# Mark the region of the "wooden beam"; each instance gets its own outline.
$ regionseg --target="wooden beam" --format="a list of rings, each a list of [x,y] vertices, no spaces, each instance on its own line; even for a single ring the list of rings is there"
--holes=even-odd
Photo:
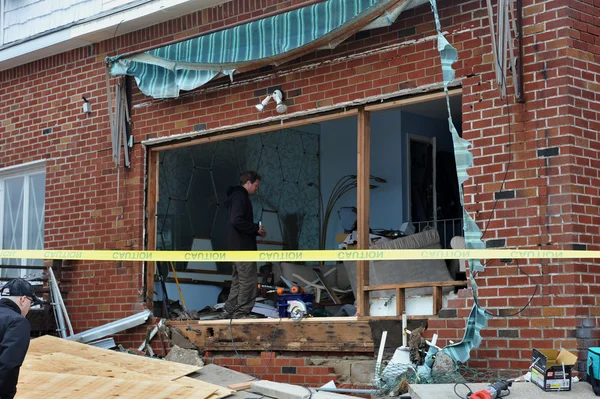
[[[147,232],[148,236],[147,241],[147,250],[156,250],[157,220],[157,213],[158,195],[159,191],[158,187],[159,161],[159,153],[151,150],[149,153],[148,174],[147,205]],[[146,283],[146,303],[149,309],[153,309],[154,287],[154,278],[156,266],[156,262],[146,262],[145,285]]]
[[[298,322],[288,319],[256,319],[167,321],[167,325],[177,328],[183,335],[200,349],[211,351],[277,351],[283,351],[302,352],[307,351],[330,352],[355,352],[372,354],[374,350],[374,345],[369,322],[353,317],[330,317],[326,318],[306,318]]]
[[[358,249],[369,249],[370,245],[369,234],[370,189],[370,114],[361,106],[358,113],[357,169],[357,245]],[[357,314],[360,316],[369,316],[369,294],[362,288],[369,285],[369,260],[358,260],[357,265]]]
[[[323,115],[307,117],[301,119],[283,120],[274,124],[267,125],[256,127],[250,126],[239,128],[232,127],[230,130],[223,130],[217,131],[211,134],[210,131],[189,140],[163,145],[158,144],[150,150],[153,151],[161,151],[190,146],[209,142],[213,142],[237,138],[256,134],[263,133],[285,129],[333,120],[355,115],[358,113],[357,109],[344,109]]]
[[[438,99],[445,98],[445,94],[444,90],[439,92],[431,93],[423,95],[417,95],[412,97],[404,98],[392,101],[379,103],[365,106],[365,110],[370,112],[383,110],[400,107],[402,106],[419,103]],[[462,87],[457,89],[448,90],[449,96],[454,96],[462,94]]]
[[[440,286],[435,286],[433,289],[433,315],[436,316],[442,308],[443,306],[443,298],[442,287]]]
[[[414,288],[437,287],[459,287],[467,285],[467,281],[439,281],[435,282],[416,282],[410,283],[388,284],[373,286],[365,286],[364,289],[366,291],[373,291],[394,290],[397,288]]]
[[[401,315],[405,312],[406,308],[405,295],[405,290],[406,289],[397,287],[396,290],[396,315]]]

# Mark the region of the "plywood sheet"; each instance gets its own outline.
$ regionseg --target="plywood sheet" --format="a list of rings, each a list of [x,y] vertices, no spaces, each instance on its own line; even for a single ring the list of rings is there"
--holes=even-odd
[[[48,354],[57,352],[111,365],[128,370],[153,376],[158,379],[173,380],[184,376],[200,369],[199,367],[186,365],[167,361],[107,350],[89,345],[74,342],[47,335],[31,340],[29,350],[33,353],[39,353]]]
[[[187,377],[183,377],[173,381],[185,386],[192,387],[206,387],[215,390],[210,397],[209,395],[209,399],[217,399],[226,397],[230,395],[235,392],[231,389],[203,381],[193,378]]]
[[[64,399],[82,398],[89,399],[104,399],[114,397],[121,399],[137,399],[141,398],[164,399],[207,399],[215,392],[213,388],[185,386],[173,381],[158,381],[140,380],[134,381],[123,379],[75,375],[24,370],[19,379],[17,399],[37,399],[41,398]]]
[[[21,370],[33,371],[50,372],[65,374],[82,375],[115,378],[140,380],[156,380],[157,376],[153,375],[145,374],[129,370],[106,363],[99,362],[59,352],[42,355],[36,355],[28,353],[23,363]]]

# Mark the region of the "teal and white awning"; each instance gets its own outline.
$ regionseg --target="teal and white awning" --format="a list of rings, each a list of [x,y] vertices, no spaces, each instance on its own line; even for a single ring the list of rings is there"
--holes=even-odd
[[[332,48],[360,30],[391,25],[403,9],[411,7],[423,1],[405,0],[327,0],[322,2],[220,31],[132,55],[124,55],[107,58],[112,76],[129,75],[134,77],[142,93],[155,98],[177,98],[181,90],[191,90],[203,85],[218,75],[228,75],[233,78],[234,72],[242,72],[259,68],[268,65],[279,65],[323,47]]]

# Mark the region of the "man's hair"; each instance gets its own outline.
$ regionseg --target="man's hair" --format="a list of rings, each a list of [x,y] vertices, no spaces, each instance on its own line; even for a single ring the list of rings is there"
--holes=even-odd
[[[259,181],[262,179],[261,175],[256,172],[257,171],[247,170],[249,171],[245,171],[240,174],[240,185],[243,185],[242,186],[248,182],[252,183],[252,184],[256,182],[258,179]]]

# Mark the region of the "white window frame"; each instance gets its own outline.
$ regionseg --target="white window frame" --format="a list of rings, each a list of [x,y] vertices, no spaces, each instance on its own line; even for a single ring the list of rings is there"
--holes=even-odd
[[[23,203],[25,207],[23,211],[23,222],[22,241],[25,248],[20,249],[27,249],[28,244],[29,222],[30,210],[28,206],[29,202],[30,188],[30,180],[31,176],[37,175],[42,173],[46,174],[46,161],[42,160],[11,167],[0,169],[0,229],[4,227],[4,219],[5,191],[6,193],[5,184],[7,179],[24,177],[24,194]],[[1,229],[0,232],[0,248],[4,248],[4,236]],[[28,274],[27,269],[20,269],[20,277],[24,277]],[[21,258],[20,266],[27,266],[27,258]],[[44,196],[44,208],[45,206],[45,194]],[[46,185],[44,185],[44,193],[45,191]]]

